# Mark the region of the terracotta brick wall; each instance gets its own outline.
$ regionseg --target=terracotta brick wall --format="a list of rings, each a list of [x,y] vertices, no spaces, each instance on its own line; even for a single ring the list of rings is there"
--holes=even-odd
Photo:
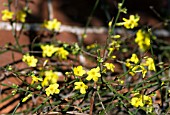
[[[69,0],[65,1],[61,0],[51,0],[52,7],[53,11],[53,18],[57,18],[58,20],[62,22],[62,24],[72,26],[77,26],[84,27],[89,17],[95,3],[95,0]],[[129,13],[140,13],[141,17],[141,23],[146,24],[153,25],[159,22],[156,18],[152,17],[148,14],[146,13],[146,9],[150,14],[151,12],[152,11],[147,8],[152,5],[156,9],[160,9],[162,5],[162,2],[158,1],[159,0],[153,2],[152,0],[137,1],[133,0],[127,0],[125,3],[125,7],[127,7]],[[107,26],[107,24],[109,20],[106,15],[102,4],[105,4],[108,8],[107,7],[109,15],[110,13],[110,18],[116,15],[116,11],[117,13],[116,6],[117,1],[107,0],[106,1],[102,0],[101,1],[94,14],[90,23],[90,26],[100,27],[103,26]],[[47,0],[32,0],[32,1],[28,3],[28,5],[31,9],[32,13],[27,16],[27,23],[42,23],[43,21],[48,19],[49,14],[48,9]],[[102,34],[96,33],[90,33],[86,39],[85,40],[85,44],[90,44],[97,41],[99,43],[103,43],[105,40],[107,36],[107,32],[105,33],[100,33]],[[56,39],[66,42],[73,43],[73,42],[77,42],[77,37],[78,36],[73,33],[67,32],[63,32],[56,36]],[[4,44],[6,43],[13,43],[15,42],[11,32],[9,31],[0,30],[0,46],[6,45]],[[28,33],[33,35],[32,36],[24,34],[26,33],[26,32],[22,34],[20,41],[21,44],[29,44],[34,37],[39,33],[36,32],[32,33]],[[18,9],[22,9],[25,5],[26,4],[23,0],[19,0],[17,4],[15,1],[16,0],[12,0],[15,2],[11,5],[12,7],[12,11],[15,11],[16,3],[18,7]],[[1,0],[0,3],[0,11],[1,11],[6,8],[3,4],[3,3],[7,3],[7,0]],[[3,61],[0,61],[1,66],[7,64],[11,60],[10,58],[7,62]],[[20,56],[16,55],[16,60],[18,60]],[[0,18],[2,15],[0,12]],[[2,22],[1,17],[0,19]],[[3,38],[8,38],[6,39]]]

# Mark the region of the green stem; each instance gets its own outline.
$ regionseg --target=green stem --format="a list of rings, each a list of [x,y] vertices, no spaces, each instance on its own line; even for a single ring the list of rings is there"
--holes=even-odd
[[[114,23],[112,27],[112,30],[109,34],[110,37],[114,32],[115,27],[119,17],[121,12],[121,8],[117,10],[119,11],[118,12]],[[122,0],[121,5],[122,3],[122,7],[123,5],[125,1],[126,0]]]
[[[15,115],[16,110],[17,110],[20,105],[20,101],[15,108],[12,114],[13,115]]]
[[[127,100],[128,101],[129,101],[129,97],[128,99],[127,97],[122,95],[123,94],[120,94],[113,88],[112,87],[110,84],[111,83],[107,81],[103,78],[104,83],[105,83],[110,90],[118,97],[120,97]]]
[[[166,70],[170,68],[170,66],[166,67],[165,69],[161,70],[158,72],[145,80],[143,82],[141,82],[135,85],[134,89],[133,89],[133,91],[137,90],[139,87],[142,86],[142,84],[147,83],[147,82],[150,82],[156,79],[155,77],[157,76]],[[130,95],[131,92],[129,92],[125,96],[127,96]],[[154,79],[155,78],[155,79]]]
[[[87,28],[89,25],[93,15],[98,5],[100,0],[96,0],[95,4],[89,17],[85,26],[84,34],[85,36],[87,32]],[[80,38],[80,46],[82,47],[84,41],[84,37]]]
[[[109,47],[109,43],[111,43],[111,37],[114,33],[115,27],[121,12],[121,8],[119,8],[118,7],[118,12],[115,20],[113,25],[110,32],[110,29],[109,31],[108,35],[109,34],[107,38],[104,50],[103,59],[105,61],[108,53],[107,48]],[[120,7],[122,7],[124,3],[125,1],[126,0],[122,0],[121,5],[122,3],[122,6]]]
[[[47,101],[51,99],[52,98],[47,98],[42,102],[44,103],[42,103],[31,112],[34,113],[44,105]]]

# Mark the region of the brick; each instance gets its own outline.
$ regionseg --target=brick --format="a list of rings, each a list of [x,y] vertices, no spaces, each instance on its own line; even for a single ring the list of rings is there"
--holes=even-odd
[[[0,66],[4,66],[13,62],[16,61],[20,60],[22,58],[22,54],[14,51],[7,51],[7,52],[0,54],[0,60],[1,58],[0,62]],[[4,49],[5,44],[11,43],[9,44],[15,45],[15,40],[13,36],[12,37],[12,32],[10,31],[0,30],[1,39],[0,40],[0,47],[3,47]],[[20,45],[28,45],[30,42],[28,37],[23,34],[22,34],[19,40]],[[23,51],[28,51],[28,47],[23,49],[25,50]]]

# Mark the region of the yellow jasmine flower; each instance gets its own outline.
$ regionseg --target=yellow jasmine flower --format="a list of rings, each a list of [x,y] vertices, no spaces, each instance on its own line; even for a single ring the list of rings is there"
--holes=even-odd
[[[140,65],[141,70],[143,77],[144,78],[147,72],[147,71],[143,65]]]
[[[138,26],[138,22],[140,19],[141,18],[137,15],[131,15],[130,14],[129,19],[123,18],[123,21],[125,22],[121,22],[116,24],[118,26],[122,26],[123,24],[125,28],[129,29],[133,29],[133,28]]]
[[[42,86],[42,87],[50,85],[49,84],[49,79],[46,77],[45,77],[41,84]]]
[[[108,69],[106,70],[111,70],[113,73],[114,71],[115,66],[111,63],[105,63],[104,66]]]
[[[55,56],[56,55],[60,60],[64,60],[68,58],[67,57],[69,54],[69,52],[62,47],[58,47],[56,50]]]
[[[44,80],[43,80],[41,85],[44,87],[44,86],[48,86],[49,84],[53,84],[57,82],[58,78],[58,76],[57,72],[53,72],[52,70],[48,71],[45,71],[45,76]]]
[[[84,71],[82,66],[78,66],[73,68],[74,75],[78,76],[82,76],[86,73],[85,69]]]
[[[57,72],[53,72],[52,70],[48,71],[45,71],[45,75],[48,79],[49,81],[50,79],[50,83],[56,83],[58,79],[58,73]]]
[[[115,49],[116,48],[108,48],[108,52],[109,50],[108,56],[110,56],[113,52]]]
[[[111,38],[117,39],[121,37],[120,35],[113,35],[115,36],[111,36]]]
[[[23,102],[27,101],[31,96],[32,98],[32,93],[30,93],[30,94],[23,98],[22,101]]]
[[[14,14],[14,13],[6,9],[2,11],[1,10],[2,16],[2,20],[5,21],[12,19],[12,18]]]
[[[113,20],[111,20],[112,21],[109,21],[108,25],[111,29],[112,25]]]
[[[22,22],[25,22],[26,14],[26,12],[22,11],[18,11],[16,15],[16,19]]]
[[[121,41],[120,43],[120,41],[112,40],[112,42],[108,45],[111,46],[107,49],[109,50],[108,56],[110,56],[111,55],[113,51],[118,50],[119,50],[120,46]]]
[[[136,35],[135,41],[138,45],[141,51],[143,51],[143,52],[147,50],[150,46],[150,37],[149,33],[146,32],[140,29],[140,31],[139,29]]]
[[[41,49],[43,50],[42,55],[43,57],[47,57],[45,56],[50,57],[57,51],[57,47],[55,47],[52,45],[41,45]]]
[[[130,61],[135,63],[136,65],[139,61],[139,60],[136,54],[132,54],[132,58],[131,56]]]
[[[98,81],[98,77],[101,77],[100,70],[100,68],[98,67],[96,68],[94,68],[87,72],[88,75],[86,79],[89,81],[92,79],[93,79],[93,81],[97,82]]]
[[[124,83],[124,81],[120,79],[118,79],[118,81],[122,86]]]
[[[98,44],[94,43],[85,47],[88,49],[89,51],[89,49],[93,49],[97,47],[97,45]]]
[[[136,107],[144,107],[146,105],[152,105],[152,101],[151,97],[137,93],[135,93],[133,98],[132,96],[131,103],[132,105]]]
[[[30,56],[29,54],[27,54],[23,56],[22,59],[23,62],[27,63],[28,66],[32,67],[36,67],[36,63],[38,62],[38,58],[37,60],[34,56]]]
[[[145,104],[151,106],[153,102],[152,103],[152,98],[148,96],[144,95],[143,94],[143,99]]]
[[[135,74],[135,73],[140,72],[142,72],[143,77],[142,75],[143,79],[144,78],[147,72],[147,71],[143,65],[137,65],[133,67],[132,66],[132,71],[128,73],[130,73],[133,77]]]
[[[87,93],[86,92],[86,89],[89,87],[82,82],[76,82],[74,83],[75,87],[75,90],[79,90],[80,88],[80,93],[83,94]]]
[[[161,86],[165,85],[165,83],[166,82],[162,81]]]
[[[138,26],[138,22],[140,18],[138,15],[134,16],[134,15],[130,15],[129,19],[124,18],[122,19],[126,22],[124,22],[124,26],[128,29],[130,28],[133,29],[133,28]]]
[[[125,65],[132,70],[129,72],[133,77],[135,74],[135,73],[140,72],[142,72],[143,78],[144,78],[147,72],[147,71],[144,66],[144,64],[136,65],[129,63],[132,62],[136,64],[140,61],[139,60],[136,54],[132,54],[132,57],[129,59],[127,59]],[[145,63],[145,65],[146,65],[146,64]]]
[[[115,56],[110,57],[113,59],[114,59],[117,57]]]
[[[146,66],[148,66],[148,70],[151,70],[156,71],[154,62],[152,58],[147,58],[146,61]]]
[[[128,68],[132,68],[133,67],[130,62],[130,59],[127,59],[125,64]]]
[[[110,43],[111,48],[116,48],[114,49],[119,50],[120,46],[121,41],[120,43],[120,41],[112,40],[111,45]]]
[[[142,100],[142,95],[138,94],[132,98],[131,101],[131,105],[135,106],[136,107],[140,107],[138,106],[143,107],[144,105],[144,104]]]
[[[59,94],[60,90],[58,89],[59,85],[60,84],[55,83],[55,84],[48,85],[50,86],[45,89],[47,97],[48,96],[55,94]]]
[[[39,78],[35,76],[32,76],[32,80],[31,84],[35,83],[33,82],[43,81],[42,78]]]
[[[43,25],[43,26],[49,30],[55,31],[59,31],[61,25],[61,21],[60,23],[57,19],[52,19],[54,20],[45,21]]]
[[[133,77],[138,71],[139,73],[138,68],[139,70],[139,65],[135,65],[137,66],[132,66],[132,70],[129,72]]]

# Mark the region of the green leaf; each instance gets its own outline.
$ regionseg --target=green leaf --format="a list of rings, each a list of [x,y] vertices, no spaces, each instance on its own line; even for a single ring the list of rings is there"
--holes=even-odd
[[[5,101],[10,99],[10,98],[14,96],[15,95],[10,94],[12,95],[9,95],[5,98],[1,100],[0,99],[0,103],[6,102]]]

